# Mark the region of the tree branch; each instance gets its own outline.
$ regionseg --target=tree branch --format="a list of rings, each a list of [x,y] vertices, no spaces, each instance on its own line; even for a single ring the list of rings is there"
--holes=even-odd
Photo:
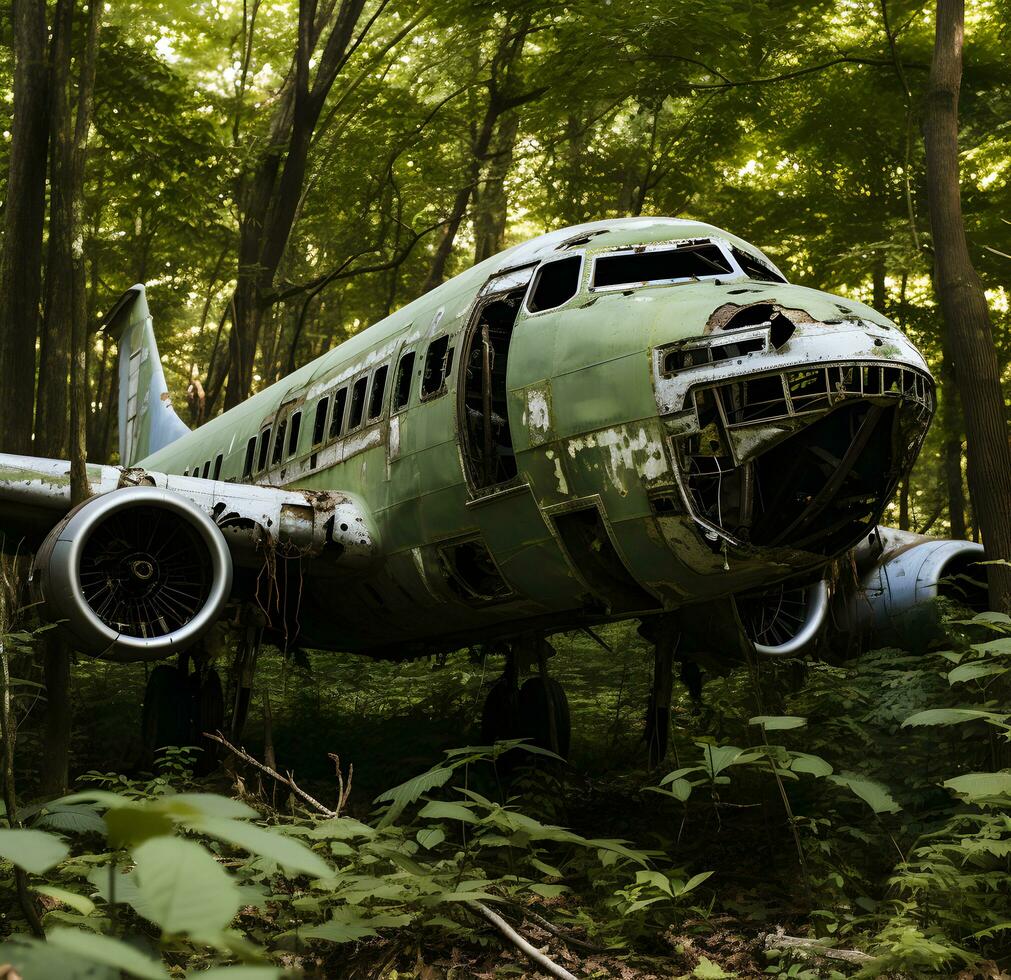
[[[509,925],[504,919],[480,901],[472,901],[467,904],[498,930],[500,934],[504,937],[540,969],[559,980],[578,980],[575,976],[563,967],[557,964],[534,946]]]
[[[323,815],[329,818],[336,818],[340,816],[340,807],[346,801],[347,795],[350,791],[350,771],[348,786],[344,786],[343,779],[340,780],[339,794],[341,799],[336,810],[332,810],[303,790],[296,784],[291,772],[286,776],[261,762],[241,748],[237,747],[229,741],[219,732],[215,734],[204,731],[203,736],[221,744],[238,758],[269,776],[280,783],[290,788],[292,792],[304,802]],[[330,758],[337,759],[332,754]]]

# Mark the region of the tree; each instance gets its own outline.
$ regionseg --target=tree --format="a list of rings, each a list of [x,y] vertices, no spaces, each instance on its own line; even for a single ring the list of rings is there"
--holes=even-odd
[[[45,0],[17,0],[13,5],[15,62],[14,81],[14,121],[4,211],[4,234],[0,273],[0,387],[6,404],[17,410],[7,413],[1,439],[5,451],[23,453],[31,452],[35,373],[35,346],[38,332],[42,282],[42,262],[48,120],[47,22]]]
[[[295,50],[291,69],[278,96],[265,148],[245,178],[239,197],[240,221],[237,282],[232,302],[233,319],[229,342],[229,374],[225,400],[226,410],[249,396],[264,313],[271,304],[269,293],[292,231],[302,193],[311,142],[327,97],[346,60],[365,0],[343,0],[337,8],[335,0],[325,0],[320,8],[314,0],[300,0]],[[314,78],[310,67],[317,62]]]
[[[938,0],[934,49],[924,119],[929,205],[935,260],[935,281],[942,309],[964,411],[968,450],[968,479],[971,499],[989,561],[1011,562],[1011,451],[1009,447],[1006,410],[986,296],[969,254],[961,203],[958,139],[958,114],[964,29],[964,0]],[[991,604],[996,610],[1011,611],[1011,567],[1000,563],[987,566]]]

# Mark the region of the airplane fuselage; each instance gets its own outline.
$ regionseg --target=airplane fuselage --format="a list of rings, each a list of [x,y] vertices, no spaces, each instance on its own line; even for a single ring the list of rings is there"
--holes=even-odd
[[[366,573],[337,573],[322,560],[307,562],[297,616],[303,645],[400,657],[524,630],[558,630],[609,619],[647,615],[816,573],[875,524],[896,483],[912,464],[933,410],[933,385],[924,359],[888,319],[860,303],[788,283],[759,249],[710,225],[650,217],[599,222],[544,235],[475,266],[224,414],[137,463],[146,469],[232,482],[348,492],[366,500],[379,557]]]

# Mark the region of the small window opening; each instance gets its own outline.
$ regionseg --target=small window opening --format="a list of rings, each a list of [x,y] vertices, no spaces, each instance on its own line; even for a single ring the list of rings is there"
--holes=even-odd
[[[248,478],[252,473],[255,454],[257,437],[254,435],[248,439],[246,449],[242,474],[243,479]]]
[[[559,307],[576,295],[579,287],[579,273],[581,266],[581,257],[577,255],[545,264],[537,272],[527,306],[530,312],[539,312]]]
[[[367,376],[359,379],[355,382],[352,391],[348,425],[348,431],[355,430],[361,423],[363,418],[365,403],[366,388],[368,380]]]
[[[296,452],[298,445],[302,413],[301,411],[296,411],[291,417],[291,422],[288,443],[287,455],[290,456]]]
[[[189,470],[184,468],[181,475],[185,477],[189,476]]]
[[[328,406],[329,408],[329,395],[317,401],[314,419],[312,442],[313,447],[319,445],[323,440],[325,433],[325,428]]]
[[[211,460],[206,460],[203,465],[201,474],[202,478],[207,479],[210,472]]]
[[[368,420],[372,421],[377,419],[382,415],[386,383],[389,367],[384,365],[375,370],[369,402]]]
[[[421,384],[421,398],[430,397],[441,392],[448,372],[446,363],[447,361],[449,338],[447,334],[430,342],[426,355],[424,371]]]
[[[712,243],[697,246],[600,256],[594,264],[593,287],[597,288],[663,282],[691,279],[710,278],[731,273],[732,269],[718,246]]]
[[[757,258],[735,247],[731,247],[732,254],[748,278],[755,280],[781,283],[785,284],[786,280]]]
[[[401,356],[398,366],[393,399],[393,411],[399,411],[409,404],[415,360],[415,351],[408,351]]]
[[[344,430],[343,426],[345,410],[347,401],[348,390],[346,386],[336,393],[329,434],[329,438],[336,438],[342,434]]]
[[[218,453],[215,458],[212,477],[215,481],[219,479],[222,467],[223,459],[223,453]]]
[[[257,459],[257,471],[262,471],[266,465],[270,442],[270,435],[271,429],[269,426],[261,431],[259,438],[258,454]]]
[[[288,420],[284,419],[277,425],[275,435],[272,454],[271,455],[271,465],[275,465],[280,463],[283,453],[285,442],[285,434]]]

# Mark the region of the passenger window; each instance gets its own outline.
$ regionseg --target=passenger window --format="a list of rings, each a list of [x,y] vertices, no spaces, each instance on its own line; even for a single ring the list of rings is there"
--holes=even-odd
[[[348,425],[348,431],[355,429],[361,424],[363,417],[365,405],[365,400],[368,377],[366,376],[357,380],[354,384],[352,391]]]
[[[202,478],[207,479],[209,475],[211,463],[209,459],[203,465],[202,474]]]
[[[527,307],[530,312],[539,312],[560,307],[578,292],[579,284],[579,275],[582,259],[576,255],[542,265],[536,274]]]
[[[406,407],[409,403],[415,360],[415,351],[409,351],[401,356],[398,366],[394,390],[392,411],[396,412]]]
[[[388,365],[383,365],[376,370],[373,377],[372,387],[369,401],[368,420],[372,421],[379,418],[382,414],[384,402],[385,388],[388,372]]]
[[[329,434],[330,439],[341,435],[344,431],[343,424],[348,392],[347,386],[336,393]]]
[[[259,437],[259,441],[257,461],[257,472],[261,471],[265,468],[269,449],[271,428],[269,426],[262,430]]]
[[[318,401],[316,408],[313,427],[312,446],[318,446],[323,440],[325,433],[326,418],[329,405],[329,395]]]
[[[301,411],[296,411],[291,417],[290,434],[289,432],[287,455],[290,456],[294,454],[298,446],[302,413]]]
[[[252,473],[255,453],[257,437],[255,435],[250,437],[247,443],[242,475],[243,480],[250,477]]]
[[[271,465],[275,465],[281,462],[284,446],[285,434],[287,426],[287,419],[280,421],[276,428],[273,450],[271,457]]]
[[[446,365],[449,339],[448,334],[430,342],[427,352],[421,386],[421,398],[427,398],[437,394],[441,391],[447,371]]]
[[[223,453],[218,453],[215,458],[212,477],[215,481],[219,479],[223,460]]]

